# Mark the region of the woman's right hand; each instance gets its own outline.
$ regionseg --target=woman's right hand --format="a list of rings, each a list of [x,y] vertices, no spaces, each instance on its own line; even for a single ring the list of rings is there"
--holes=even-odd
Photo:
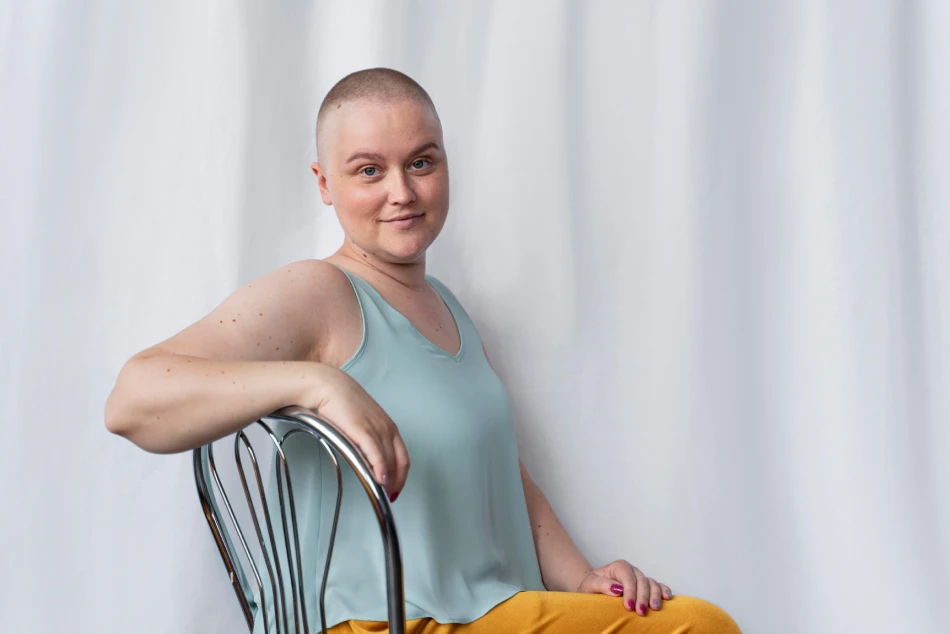
[[[363,388],[357,381],[341,370],[328,365],[319,364],[319,395],[314,394],[301,405],[313,408],[360,449],[368,462],[375,478],[386,490],[392,503],[404,487],[410,463],[406,448],[396,425],[381,407]]]

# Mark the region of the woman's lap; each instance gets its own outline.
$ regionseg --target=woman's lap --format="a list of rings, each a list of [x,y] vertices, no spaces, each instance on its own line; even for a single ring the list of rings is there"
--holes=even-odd
[[[741,632],[731,617],[715,605],[703,600],[680,595],[663,603],[660,611],[649,611],[645,617],[624,609],[619,598],[592,594],[551,592],[521,592],[497,606],[474,622],[462,624],[441,624],[429,618],[407,621],[407,634],[736,634]],[[348,621],[329,629],[334,634],[381,634],[387,632],[386,624],[366,621]]]

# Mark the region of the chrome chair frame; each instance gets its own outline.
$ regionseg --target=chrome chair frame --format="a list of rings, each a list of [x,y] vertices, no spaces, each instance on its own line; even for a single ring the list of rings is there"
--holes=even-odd
[[[405,634],[405,605],[401,554],[393,515],[385,490],[374,479],[370,468],[359,450],[334,427],[311,410],[295,406],[282,409],[253,423],[263,427],[276,448],[275,461],[281,524],[283,532],[296,634],[309,634],[296,515],[289,469],[282,449],[284,441],[296,434],[308,434],[317,440],[330,456],[337,476],[337,498],[324,572],[319,594],[322,631],[327,632],[324,605],[325,593],[342,499],[343,483],[338,456],[342,456],[352,468],[362,484],[375,511],[381,530],[386,567],[389,633]],[[267,620],[267,609],[261,576],[230,501],[222,486],[215,464],[212,444],[208,444],[193,451],[195,479],[200,502],[250,631],[254,628],[255,611],[251,608],[255,596],[247,581],[248,575],[241,562],[212,491],[212,481],[226,509],[254,578],[265,632],[272,633]],[[274,617],[276,634],[291,634],[287,614],[288,603],[274,535],[274,529],[256,456],[245,432],[250,426],[234,435],[235,460],[275,602]],[[240,450],[242,443],[250,458],[262,506],[268,539],[264,538],[248,485]],[[267,422],[289,423],[291,427],[279,440]],[[284,503],[282,475],[287,487],[292,535],[288,534],[287,510]]]

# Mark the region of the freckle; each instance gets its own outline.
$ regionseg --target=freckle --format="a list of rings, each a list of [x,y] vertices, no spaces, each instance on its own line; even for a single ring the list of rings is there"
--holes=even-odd
[[[260,345],[259,341],[257,344],[258,348]]]
[[[187,363],[191,363],[191,362],[190,358],[188,361],[187,359]]]
[[[218,322],[223,324],[223,320],[221,320]]]
[[[170,368],[169,368],[165,371],[170,372]]]
[[[303,379],[306,377],[303,375],[301,375],[301,379]]]
[[[232,319],[232,322],[236,322],[236,319]]]
[[[221,371],[222,376],[224,373],[225,375],[225,371]]]
[[[263,316],[263,313],[259,313],[259,316]]]
[[[232,384],[236,384],[236,381],[232,381]]]
[[[274,348],[276,349],[274,350],[278,350],[280,349],[279,346]]]

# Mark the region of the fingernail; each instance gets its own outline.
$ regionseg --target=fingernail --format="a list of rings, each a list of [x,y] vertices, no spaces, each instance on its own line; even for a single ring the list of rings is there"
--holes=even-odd
[[[656,610],[660,609],[660,600],[656,599],[652,601],[652,606],[654,610]]]
[[[645,615],[646,613],[646,609],[647,609],[645,604],[640,604],[639,609],[640,610],[638,610],[641,615]]]
[[[385,487],[388,483],[388,475],[384,473],[382,476],[381,481],[381,482]]]
[[[393,503],[395,502],[398,497],[399,493],[400,492],[398,492],[391,494],[389,497],[390,502]]]
[[[627,602],[627,606],[629,610],[633,611],[635,609],[633,600],[628,600]]]
[[[615,594],[622,594],[623,592],[623,588],[620,584],[614,584],[610,586],[610,590]]]

